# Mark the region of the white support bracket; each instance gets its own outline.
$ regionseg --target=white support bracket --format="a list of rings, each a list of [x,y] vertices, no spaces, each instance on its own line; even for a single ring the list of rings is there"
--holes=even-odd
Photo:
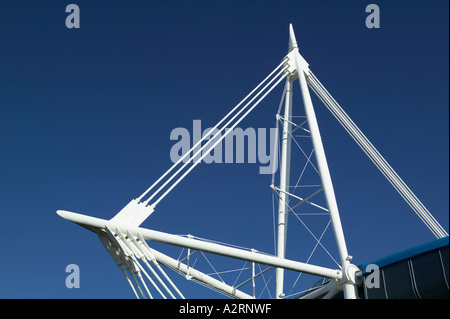
[[[141,202],[137,199],[133,199],[117,214],[110,220],[112,221],[125,226],[138,226],[154,212],[155,205],[148,205],[145,203]]]

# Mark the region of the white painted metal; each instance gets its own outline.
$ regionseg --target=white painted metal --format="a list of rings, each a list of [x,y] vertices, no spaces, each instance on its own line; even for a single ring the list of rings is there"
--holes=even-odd
[[[277,68],[215,126],[219,133],[230,126],[229,133],[284,79],[288,77],[284,111],[283,128],[279,189],[271,185],[280,194],[277,229],[278,233],[276,257],[253,250],[248,250],[188,237],[174,235],[138,227],[153,212],[156,205],[225,137],[226,133],[217,139],[217,134],[201,147],[201,140],[139,197],[133,200],[110,220],[106,220],[60,210],[56,212],[62,217],[95,232],[107,250],[123,272],[136,297],[153,298],[142,276],[147,278],[158,293],[165,299],[167,295],[175,299],[171,287],[181,298],[185,298],[161,268],[160,263],[186,276],[234,298],[253,298],[255,294],[255,278],[272,267],[276,267],[276,298],[283,298],[284,269],[291,270],[332,279],[329,283],[307,295],[306,298],[320,297],[330,298],[343,289],[345,298],[351,299],[357,298],[358,274],[359,269],[350,263],[352,258],[348,253],[335,195],[317,121],[308,88],[308,84],[364,151],[437,237],[448,235],[365,137],[312,73],[306,60],[300,55],[292,25],[289,26],[289,52]],[[329,214],[341,262],[341,269],[332,269],[291,260],[285,258],[288,211],[303,203],[307,203],[321,209]],[[298,78],[309,129],[303,128],[304,122],[294,128],[310,132],[322,188],[304,199],[289,192],[290,155],[292,131],[292,85]],[[235,287],[226,284],[191,267],[189,263],[185,264],[148,247],[146,240],[158,242],[248,261],[252,263],[252,277]],[[323,190],[328,209],[308,201],[314,196]],[[252,280],[253,296],[236,289]],[[255,276],[255,263],[263,264],[269,267]],[[164,183],[146,201],[140,202],[160,182]],[[169,177],[169,174],[189,155],[191,159]],[[300,203],[290,208],[288,204],[290,197],[299,199]],[[192,165],[173,183],[169,184],[191,161]],[[153,263],[161,274],[163,279],[151,267],[149,261]],[[167,186],[169,188],[158,198],[154,197]],[[146,271],[140,262],[145,264],[156,281]],[[231,117],[226,124],[221,124]]]
[[[272,185],[271,188],[281,193],[286,193],[291,197],[298,199],[300,202],[290,207],[291,212],[292,211],[299,206],[305,203],[307,203],[310,205],[329,213],[329,209],[326,208],[314,203],[308,200],[310,199],[319,193],[323,191],[323,188],[319,189],[309,196],[305,198],[302,198],[294,194],[292,194],[286,191],[282,191],[282,190]]]
[[[144,203],[140,202],[136,199],[132,199],[117,215],[116,213],[112,220],[125,226],[138,226],[153,213],[154,209],[154,205],[147,205]]]
[[[350,266],[350,258],[348,253],[337,204],[333,187],[327,163],[315,114],[303,71],[299,71],[299,78],[304,104],[315,152],[317,164],[319,170],[325,196],[334,232],[340,258],[343,270]],[[352,299],[356,298],[356,287],[350,283],[348,284],[344,284],[344,292],[346,299]]]
[[[200,144],[208,137],[204,136],[187,152],[139,197],[130,201],[120,212],[113,217],[113,220],[123,225],[134,226],[138,226],[153,213],[156,206],[181,180],[187,176],[215,146],[219,143],[265,98],[284,78],[287,74],[285,68],[285,64],[283,60],[269,75],[223,118],[219,121],[213,129],[214,135],[203,145]],[[155,191],[143,202],[143,198],[165,178],[166,179],[159,188]],[[154,199],[166,186],[168,189],[150,205],[150,201]],[[175,181],[170,185],[173,179],[183,171],[185,170],[183,174]],[[167,175],[177,167],[179,169],[170,176]],[[193,164],[186,170],[186,166]],[[228,121],[222,125],[227,119]],[[243,115],[240,114],[246,111]],[[186,161],[181,165],[184,160]]]
[[[245,299],[254,299],[251,295],[245,293],[238,289],[227,284],[212,277],[207,275],[200,271],[168,256],[156,250],[152,249],[154,255],[158,262],[182,274],[191,280],[195,280],[202,284],[206,285],[216,290],[221,293],[234,298]]]
[[[172,171],[180,164],[188,158],[193,159],[198,155],[202,148],[198,149],[200,148],[202,142],[209,136],[205,135],[199,140],[195,144],[192,148],[180,157],[176,163],[175,163],[156,181],[138,198],[138,201],[142,200],[151,190],[155,187]],[[240,109],[241,105],[245,102],[258,91],[261,92],[260,90],[264,90],[264,88],[261,89],[262,85],[268,81],[275,73],[279,69],[284,66],[284,61],[283,61],[241,101],[227,114],[212,128],[213,133],[214,131],[222,132],[227,126],[230,122],[226,124],[219,129],[220,125],[226,120],[234,113]],[[157,192],[155,192],[146,200],[146,204],[155,196]],[[252,100],[249,101],[243,108],[247,107]],[[242,110],[230,120],[231,122]],[[211,137],[210,140],[214,140],[214,137]],[[203,146],[206,147],[206,145]]]
[[[202,151],[202,156],[173,183],[152,205],[156,206],[177,184],[183,179],[208,155],[209,151],[214,149],[222,140],[226,138],[227,135],[231,133],[236,126],[260,103],[287,75],[284,68],[262,89],[264,90],[269,87],[265,93],[230,127],[226,130],[224,134],[217,138],[218,132],[207,142],[208,147],[209,147],[207,151]],[[188,163],[185,163],[175,174],[175,175],[179,173]],[[256,95],[245,107],[254,101],[258,95]],[[193,155],[193,159],[201,153],[198,151]],[[227,127],[235,117],[234,117],[223,127]],[[211,146],[208,144],[213,141],[216,142]],[[276,82],[273,85],[272,82]],[[162,187],[166,185],[166,182]],[[240,111],[237,115],[235,116],[239,115]]]
[[[293,84],[291,79],[287,79],[286,88],[285,105],[284,114],[283,129],[281,145],[280,174],[280,191],[281,191],[279,199],[278,216],[278,224],[277,255],[280,258],[285,258],[285,254],[287,233],[287,228],[289,208],[289,194],[287,193],[290,182],[290,171],[291,149],[291,125],[290,121],[292,113],[292,88]],[[284,268],[276,268],[276,298],[283,298],[284,296],[283,292],[284,282]]]
[[[448,233],[436,220],[428,210],[384,158],[356,125],[319,81],[311,71],[307,71],[307,79],[308,83],[316,94],[324,104],[369,158],[386,178],[429,229],[437,238],[447,237]]]
[[[309,71],[308,66],[303,62],[304,60],[301,56],[296,45],[293,45],[294,58],[301,91],[306,115],[316,158],[318,168],[328,209],[334,232],[340,258],[343,270],[350,266],[350,259],[348,253],[339,213],[338,207],[325,153],[322,142],[320,132],[305,76],[305,72]],[[356,298],[356,287],[349,282],[344,285],[344,294],[347,299],[352,299]],[[290,28],[291,38],[296,39],[291,24]]]
[[[286,269],[334,279],[342,279],[342,272],[338,269],[332,269],[308,264],[292,260],[279,258],[279,257],[268,255],[258,252],[254,252],[227,246],[183,237],[147,229],[140,228],[138,231],[144,239],[168,244],[177,246],[190,248],[224,256],[276,267],[282,267]]]
[[[315,275],[338,280],[343,278],[341,269],[332,269],[324,267],[312,265],[296,261],[285,259],[255,251],[250,251],[214,243],[199,240],[138,227],[131,227],[123,229],[118,225],[110,221],[76,213],[60,210],[56,212],[62,217],[86,228],[96,232],[100,229],[104,229],[107,227],[118,229],[123,232],[128,232],[134,236],[138,237],[138,234],[146,240],[158,242],[207,252],[228,257],[239,259],[262,264]]]

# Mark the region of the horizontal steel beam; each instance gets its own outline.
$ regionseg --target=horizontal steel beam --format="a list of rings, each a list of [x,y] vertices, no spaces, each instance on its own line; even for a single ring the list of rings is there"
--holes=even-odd
[[[102,219],[60,210],[56,212],[62,217],[77,224],[95,232],[100,229],[105,229],[106,226],[118,229],[124,233],[128,232],[133,235],[139,234],[146,240],[158,242],[186,248],[194,249],[210,253],[257,263],[289,270],[306,273],[333,279],[342,279],[342,271],[339,269],[332,269],[277,257],[272,255],[268,255],[255,251],[250,251],[195,239],[166,233],[139,227],[132,227],[126,228],[114,222]]]

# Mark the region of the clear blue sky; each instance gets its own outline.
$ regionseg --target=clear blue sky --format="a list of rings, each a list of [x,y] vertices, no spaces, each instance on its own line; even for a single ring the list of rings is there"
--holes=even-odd
[[[175,127],[191,128],[193,119],[201,119],[204,127],[212,126],[276,66],[287,52],[289,23],[293,24],[301,52],[319,79],[443,226],[448,231],[449,194],[449,84],[448,1],[88,1],[76,0],[81,12],[80,29],[68,29],[65,25],[67,1],[10,1],[0,0],[0,224],[2,228],[0,298],[133,298],[132,294],[119,270],[93,234],[56,216],[56,210],[63,209],[107,219],[113,216],[133,198],[139,195],[171,165],[169,153],[174,143],[168,137]],[[273,253],[272,204],[269,175],[258,175],[258,164],[202,164],[171,193],[142,226],[175,234],[191,234]],[[333,180],[349,251],[357,265],[434,239],[432,235],[321,104],[314,101]],[[281,91],[276,91],[270,99],[239,126],[272,128]],[[186,296],[194,298],[220,296],[173,274]],[[367,29],[365,6],[370,3],[378,4],[381,11],[381,29]],[[81,289],[66,289],[65,266],[73,263],[80,266]],[[291,240],[288,248],[302,252],[302,243]],[[289,230],[300,229],[293,218]],[[175,258],[180,249],[167,248]]]

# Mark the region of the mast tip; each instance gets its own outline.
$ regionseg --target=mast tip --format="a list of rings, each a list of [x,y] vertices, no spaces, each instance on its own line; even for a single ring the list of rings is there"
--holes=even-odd
[[[299,48],[298,47],[292,23],[290,23],[289,26],[289,51],[295,48]]]

